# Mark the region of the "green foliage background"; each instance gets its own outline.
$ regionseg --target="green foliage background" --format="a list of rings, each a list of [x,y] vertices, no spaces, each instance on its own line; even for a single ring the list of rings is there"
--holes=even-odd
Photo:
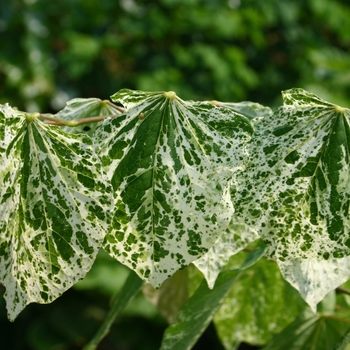
[[[298,0],[292,1],[262,0],[163,0],[155,1],[65,0],[55,1],[33,0],[1,1],[0,12],[0,103],[8,102],[22,110],[46,112],[56,111],[62,108],[67,100],[77,97],[97,97],[105,99],[121,88],[148,90],[174,90],[182,99],[232,101],[252,100],[272,107],[280,102],[280,91],[294,87],[300,87],[317,94],[325,99],[349,107],[350,79],[350,7],[347,0]],[[79,349],[94,332],[109,306],[109,300],[121,286],[126,275],[126,269],[102,254],[86,279],[49,306],[30,305],[13,325],[6,320],[4,301],[0,300],[0,343],[7,349]],[[143,349],[158,349],[166,323],[141,295],[125,312],[123,318],[118,320],[110,336],[101,345],[101,349],[140,349],[139,338]],[[214,347],[207,339],[206,346]]]

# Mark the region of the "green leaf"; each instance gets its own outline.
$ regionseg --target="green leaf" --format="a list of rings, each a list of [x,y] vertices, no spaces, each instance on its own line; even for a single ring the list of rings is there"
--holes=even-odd
[[[5,296],[9,317],[12,321],[24,307],[30,302],[48,303],[52,301],[85,275],[90,268],[102,243],[110,220],[109,210],[113,207],[110,187],[98,158],[93,152],[90,138],[66,134],[56,127],[47,126],[36,118],[36,114],[29,115],[16,111],[6,105],[0,108],[0,150],[1,154],[0,171],[0,278],[6,289]]]
[[[241,221],[241,223],[234,215],[226,231],[222,233],[212,247],[200,258],[194,261],[193,263],[203,274],[207,281],[209,288],[213,288],[217,277],[223,268],[228,262],[231,256],[235,255],[240,251],[248,246],[252,242],[253,242],[260,238],[256,231],[253,230]]]
[[[161,93],[146,93],[138,91],[122,90],[111,98],[125,107],[127,112],[118,118],[105,120],[98,126],[94,135],[95,143],[115,191],[116,207],[114,212],[113,231],[107,235],[104,247],[108,253],[137,272],[141,277],[156,287],[178,270],[204,254],[227,227],[233,214],[233,209],[230,197],[230,183],[233,173],[241,168],[246,156],[245,145],[253,130],[248,119],[225,108],[217,108],[209,103],[197,103],[181,101],[173,92]]]
[[[339,318],[326,315],[314,315],[310,310],[306,310],[298,316],[292,324],[291,324],[271,340],[270,343],[262,350],[328,350],[333,348],[342,338],[348,329],[349,327],[349,319],[339,319]]]
[[[206,282],[204,280],[196,291],[180,311],[178,317],[178,322],[168,327],[165,332],[160,350],[184,350],[191,349],[200,336],[208,326],[228,292],[234,284],[240,271],[238,269],[233,271],[225,271],[221,273],[217,279],[216,284],[214,289],[209,289]]]
[[[349,125],[350,111],[322,100],[316,96],[301,89],[294,89],[283,92],[284,105],[271,116],[256,124],[256,134],[249,148],[251,159],[246,169],[236,181],[235,186],[234,207],[237,215],[245,219],[247,224],[259,230],[262,237],[269,245],[269,254],[281,260],[317,258],[326,259],[330,257],[339,258],[350,255],[350,238],[349,234],[350,220],[349,210],[350,200],[349,146],[350,129]]]
[[[197,289],[192,295],[180,311],[178,317],[178,322],[168,327],[165,332],[160,350],[184,350],[191,349],[192,347],[209,324],[217,311],[224,301],[233,286],[238,283],[242,275],[241,271],[246,269],[262,257],[265,247],[250,252],[242,264],[240,262],[235,269],[221,272],[218,277],[213,289],[209,288],[205,280],[203,280]]]
[[[349,350],[350,336],[350,328],[344,336],[343,336],[339,342],[332,350]]]
[[[235,284],[228,294],[221,307],[214,318],[214,322],[218,335],[226,349],[236,349],[242,341],[254,345],[264,345],[275,334],[279,332],[291,322],[299,313],[302,308],[305,308],[305,304],[297,293],[282,277],[275,262],[269,261],[265,259],[260,259],[265,251],[265,246],[259,249],[251,252],[242,267],[247,268],[240,278]],[[232,257],[226,268],[234,267],[240,259],[240,255],[246,255],[245,251]]]
[[[313,312],[316,312],[317,304],[331,291],[335,289],[350,278],[350,257],[346,257],[338,259],[323,260],[314,258],[306,259],[293,259],[285,261],[277,260],[278,265],[285,280],[289,282],[293,287],[299,291],[302,297],[310,306]]]

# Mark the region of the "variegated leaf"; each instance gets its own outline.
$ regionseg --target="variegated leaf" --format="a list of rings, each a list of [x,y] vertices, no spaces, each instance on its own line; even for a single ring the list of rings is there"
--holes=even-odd
[[[253,242],[260,238],[260,237],[255,229],[246,225],[243,219],[233,216],[227,230],[222,233],[209,251],[200,258],[194,261],[193,263],[203,274],[208,284],[209,288],[213,288],[217,277],[221,270],[228,262],[230,258]],[[249,102],[247,101],[235,103],[231,103],[215,101],[210,102],[217,107],[225,107],[243,115],[250,119],[266,117],[272,115],[272,110],[268,107],[263,106],[257,103]]]
[[[237,103],[229,102],[211,101],[215,106],[220,107],[224,107],[230,109],[247,117],[250,119],[265,117],[267,117],[273,114],[272,110],[268,107],[262,105],[258,103],[248,101],[236,102]]]
[[[74,100],[68,101],[66,107],[53,116],[53,117],[61,119],[68,121],[72,121],[81,119],[102,116],[117,116],[121,114],[121,109],[114,105],[110,101],[106,100],[101,100],[97,98],[75,98]],[[88,135],[92,135],[97,125],[96,121],[95,123],[84,124],[76,126],[64,126],[60,128],[65,131],[69,133],[87,133]]]
[[[283,92],[284,105],[271,116],[256,124],[256,134],[250,148],[251,160],[242,176],[236,183],[236,195],[234,199],[236,214],[245,219],[247,224],[260,230],[262,237],[270,245],[270,254],[281,260],[287,260],[301,258],[314,258],[327,259],[331,257],[338,258],[350,255],[350,239],[349,230],[350,224],[349,207],[350,203],[349,150],[350,130],[349,126],[350,110],[325,102],[316,96],[301,89],[293,89]]]
[[[277,260],[278,265],[285,280],[289,282],[294,288],[298,290],[303,299],[308,303],[314,313],[316,313],[316,308],[318,303],[323,300],[326,295],[348,280],[350,277],[350,257],[343,257],[345,258],[336,259],[322,260],[314,258],[308,259],[296,259],[285,261]]]
[[[48,126],[38,120],[35,114],[30,115],[16,111],[6,105],[0,108],[0,278],[6,289],[5,296],[9,317],[12,321],[24,307],[31,302],[48,303],[52,301],[85,275],[91,266],[104,238],[110,218],[109,211],[113,205],[110,187],[99,160],[92,150],[90,138],[77,135],[69,135],[63,132],[57,127]]]
[[[204,254],[227,227],[233,213],[233,209],[229,190],[232,173],[241,167],[246,156],[244,147],[252,132],[252,127],[245,117],[224,108],[217,108],[209,103],[197,103],[181,101],[173,92],[163,93],[146,93],[138,91],[122,90],[111,98],[125,107],[127,112],[118,118],[105,120],[97,128],[94,137],[97,148],[111,180],[116,196],[116,208],[114,213],[113,232],[106,237],[105,248],[111,255],[134,270],[144,279],[156,287],[178,270]]]
[[[242,220],[238,220],[234,215],[227,229],[219,237],[212,247],[201,257],[193,262],[193,263],[203,274],[208,284],[208,288],[213,288],[216,280],[223,267],[227,264],[231,256],[236,254],[245,248],[251,243],[260,238],[260,237],[256,231],[245,224]]]

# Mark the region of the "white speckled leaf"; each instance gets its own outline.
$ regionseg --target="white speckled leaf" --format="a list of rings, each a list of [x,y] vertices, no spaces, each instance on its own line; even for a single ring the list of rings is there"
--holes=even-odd
[[[109,210],[112,206],[111,191],[99,159],[92,150],[90,138],[66,134],[56,127],[47,126],[32,116],[16,111],[6,105],[0,107],[0,278],[6,289],[5,296],[9,318],[13,320],[24,307],[31,302],[48,303],[52,301],[85,275],[90,268],[101,245],[110,219]]]
[[[323,300],[328,293],[347,281],[350,277],[350,256],[338,259],[322,260],[314,258],[308,259],[297,259],[285,261],[276,260],[279,266],[284,279],[288,281],[294,288],[298,290],[303,299],[308,303],[314,313],[316,313],[318,303]]]
[[[213,288],[216,280],[223,267],[228,263],[230,257],[247,247],[250,243],[255,241],[260,238],[257,232],[249,227],[245,223],[233,216],[229,225],[226,231],[222,233],[212,247],[200,258],[194,261],[193,263],[203,274],[208,284],[208,288]]]
[[[101,100],[97,98],[75,98],[75,99],[68,101],[66,107],[53,116],[53,117],[69,121],[98,116],[108,116],[112,115],[116,116],[121,114],[120,110],[116,109],[118,108],[112,104],[107,100]],[[75,127],[63,126],[61,129],[69,133],[85,133],[91,136],[95,129],[98,124],[96,123],[90,123],[88,124],[80,125]]]
[[[350,203],[349,148],[350,130],[349,125],[350,111],[322,100],[316,96],[301,89],[294,89],[283,92],[284,106],[278,109],[273,116],[268,117],[256,124],[256,134],[250,148],[251,160],[242,176],[236,183],[236,195],[234,199],[236,214],[246,220],[247,224],[260,230],[262,237],[270,247],[269,254],[281,260],[304,258],[339,258],[350,254],[350,243],[349,228],[350,224],[349,207]]]
[[[233,210],[229,189],[232,173],[241,167],[246,155],[244,146],[253,131],[248,119],[225,108],[217,108],[209,103],[197,103],[181,101],[173,92],[165,93],[146,93],[138,91],[122,90],[111,98],[126,107],[127,112],[118,118],[105,120],[96,130],[94,137],[103,162],[109,175],[116,194],[116,208],[114,213],[113,232],[106,237],[105,248],[111,255],[134,270],[144,279],[156,287],[178,270],[204,254],[227,227],[232,216]]]
[[[273,114],[272,110],[268,107],[262,105],[258,103],[247,101],[238,102],[234,103],[230,102],[226,102],[212,101],[213,104],[218,107],[224,107],[230,109],[247,117],[251,119],[265,117],[269,116]]]

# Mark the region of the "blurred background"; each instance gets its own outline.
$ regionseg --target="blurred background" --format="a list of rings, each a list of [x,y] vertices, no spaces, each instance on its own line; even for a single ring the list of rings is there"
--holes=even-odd
[[[348,0],[296,0],[292,1],[272,0],[119,0],[62,0],[56,1],[34,0],[0,0],[0,101],[30,112],[55,112],[63,108],[67,101],[76,97],[97,97],[105,99],[122,88],[139,89],[147,91],[176,91],[180,98],[194,100],[217,100],[234,102],[249,100],[273,107],[281,103],[280,91],[299,86],[333,102],[349,108],[350,76],[350,6]],[[111,298],[120,288],[127,275],[128,270],[102,253],[87,278],[50,305],[29,305],[13,324],[7,321],[4,300],[0,299],[0,345],[5,349],[65,350],[78,349],[89,339],[107,312]],[[149,350],[158,349],[166,323],[151,304],[140,295],[117,321],[111,334],[101,345],[100,349],[130,350],[135,349]],[[200,349],[221,349],[215,338],[215,333],[211,327],[204,337]]]

